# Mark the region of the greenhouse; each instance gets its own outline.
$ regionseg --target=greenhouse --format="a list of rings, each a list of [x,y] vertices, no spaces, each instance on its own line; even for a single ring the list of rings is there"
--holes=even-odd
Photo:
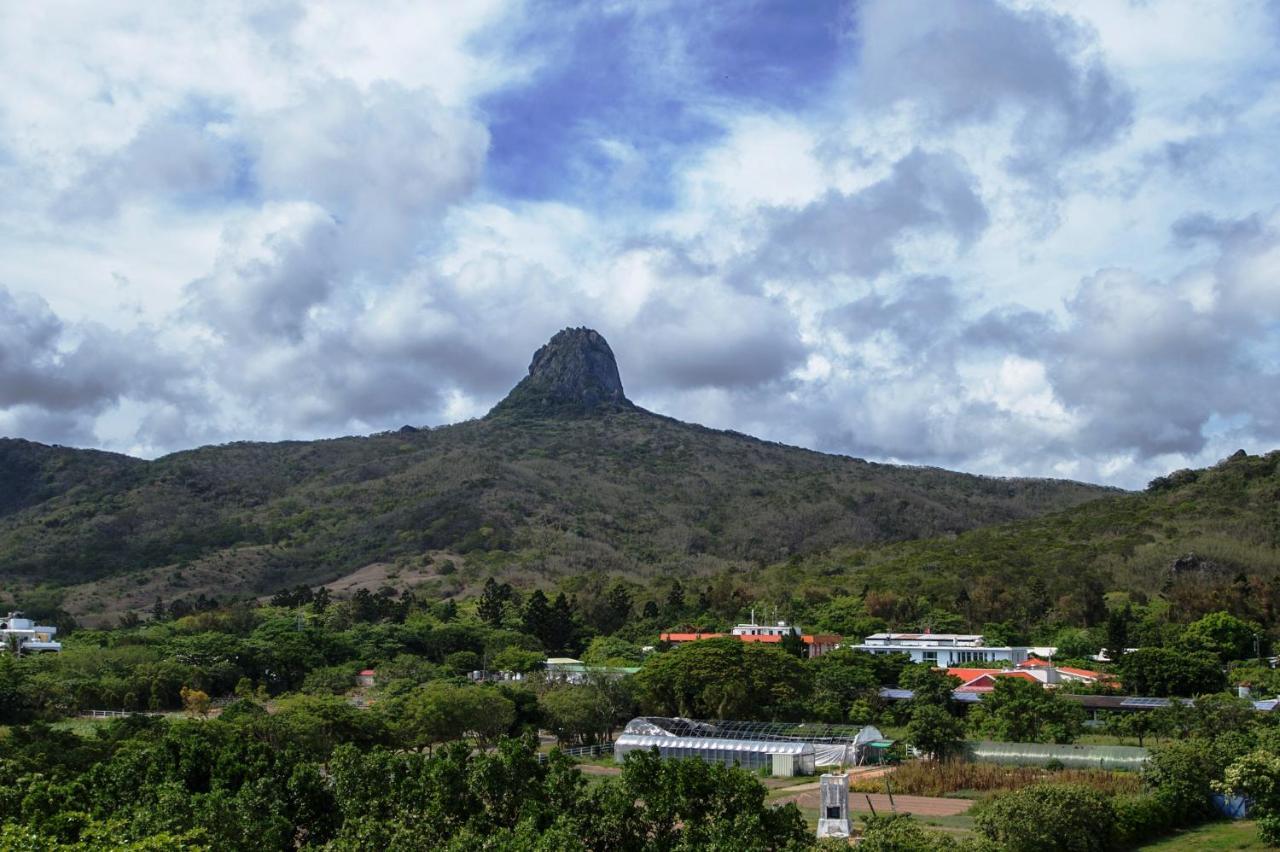
[[[810,775],[816,772],[814,747],[809,743],[719,739],[707,737],[662,736],[623,733],[614,744],[615,761],[622,762],[630,751],[657,748],[660,756],[667,759],[692,758],[738,766],[753,771],[763,769],[775,776]]]
[[[664,758],[695,757],[756,770],[763,768],[775,775],[812,774],[816,766],[857,765],[880,762],[892,742],[884,739],[880,731],[871,726],[729,721],[700,721],[676,717],[638,717],[629,722],[614,747],[617,761],[621,762],[630,751],[656,747]]]

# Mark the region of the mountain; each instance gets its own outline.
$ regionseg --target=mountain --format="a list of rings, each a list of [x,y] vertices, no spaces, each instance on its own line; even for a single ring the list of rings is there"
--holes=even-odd
[[[945,535],[1074,506],[1117,491],[1066,481],[982,477],[929,468],[892,466],[804,450],[677,421],[641,409],[626,398],[613,352],[600,334],[588,329],[565,329],[535,354],[527,376],[485,418],[443,427],[308,442],[234,443],[180,452],[151,461],[0,438],[0,470],[8,484],[0,511],[0,577],[10,589],[39,582],[75,586],[68,607],[83,614],[146,606],[154,596],[264,593],[295,584],[325,582],[376,565],[381,578],[410,575],[445,594],[474,587],[494,572],[531,584],[555,577],[614,573],[640,580],[661,574],[689,575],[767,563],[836,547]]]

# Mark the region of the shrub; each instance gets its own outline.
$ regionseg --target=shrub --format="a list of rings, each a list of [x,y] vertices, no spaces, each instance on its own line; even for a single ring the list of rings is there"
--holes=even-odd
[[[1097,791],[1081,785],[1055,784],[1039,784],[998,796],[978,806],[975,813],[976,828],[986,837],[1010,852],[1102,852],[1110,848],[1116,821],[1116,814],[1110,799]]]
[[[1152,837],[1167,832],[1178,824],[1178,817],[1172,806],[1170,797],[1157,793],[1149,795],[1116,797],[1112,802],[1116,817],[1114,838],[1117,848],[1131,848]]]

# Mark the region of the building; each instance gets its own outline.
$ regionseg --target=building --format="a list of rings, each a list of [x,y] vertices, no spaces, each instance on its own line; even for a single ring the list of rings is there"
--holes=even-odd
[[[697,758],[707,762],[716,762],[731,766],[736,765],[753,772],[763,771],[773,776],[786,777],[815,774],[815,745],[799,740],[750,739],[708,735],[716,732],[711,725],[703,726],[690,720],[642,717],[630,721],[614,744],[614,759],[620,764],[631,751],[657,749],[659,756],[665,759]],[[706,731],[697,731],[698,727],[705,727]]]
[[[803,634],[799,627],[780,621],[772,625],[762,625],[755,623],[754,618],[751,622],[736,625],[729,634],[719,633],[685,632],[665,632],[659,635],[662,641],[679,644],[706,639],[721,638],[727,635],[749,643],[780,644],[787,635],[797,635],[805,645],[807,656],[811,658],[835,649],[844,638],[835,634]]]
[[[985,644],[983,635],[969,634],[935,634],[927,633],[877,633],[865,638],[861,644],[851,646],[856,650],[877,654],[903,653],[909,655],[913,663],[926,663],[945,668],[977,663],[1004,663],[1015,666],[1028,660],[1032,654],[1051,656],[1057,649],[1026,646],[990,646]]]
[[[1047,687],[1055,687],[1064,683],[1082,683],[1089,684],[1104,683],[1118,685],[1118,681],[1111,675],[1073,667],[1057,666],[1043,660],[1034,658],[1023,661],[1015,667],[999,669],[949,667],[946,672],[961,679],[961,686],[955,691],[964,693],[989,692],[993,689],[997,678],[1011,677],[1035,682]]]
[[[586,664],[579,660],[571,658],[548,658],[545,664],[545,676],[547,681],[557,681],[570,684],[580,684],[585,682],[592,676],[611,678],[618,678],[638,672],[640,667],[594,666]]]
[[[61,643],[53,639],[57,631],[57,627],[37,625],[33,620],[24,617],[21,612],[10,612],[4,619],[0,620],[0,653],[15,650],[20,654],[34,652],[59,652],[62,648]]]
[[[358,686],[365,687],[374,687],[376,679],[376,671],[373,669],[364,669],[359,672],[356,678]]]

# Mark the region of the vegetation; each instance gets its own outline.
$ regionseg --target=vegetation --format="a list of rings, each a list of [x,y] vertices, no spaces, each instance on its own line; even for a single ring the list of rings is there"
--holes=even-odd
[[[1064,783],[1086,786],[1109,796],[1136,794],[1142,792],[1142,780],[1137,774],[1094,769],[1080,770],[1061,769],[1057,771],[1031,767],[1014,767],[952,759],[941,763],[929,761],[913,760],[896,767],[888,777],[891,788],[895,794],[927,796],[946,796],[958,793],[975,793],[982,794],[1019,789],[1043,782]],[[886,785],[882,778],[852,784],[851,789],[866,793],[884,792]]]
[[[474,592],[490,570],[529,586],[562,577],[696,577],[832,548],[945,534],[1058,509],[1114,492],[1075,483],[976,477],[933,469],[895,467],[811,452],[681,423],[636,409],[619,409],[588,417],[493,417],[446,427],[322,441],[210,446],[148,462],[0,438],[0,481],[17,483],[19,495],[0,505],[0,577],[34,583],[81,584],[67,599],[76,615],[144,610],[156,598],[274,592],[301,583],[327,582],[374,563],[387,563],[454,592]],[[461,561],[469,571],[445,574]]]

